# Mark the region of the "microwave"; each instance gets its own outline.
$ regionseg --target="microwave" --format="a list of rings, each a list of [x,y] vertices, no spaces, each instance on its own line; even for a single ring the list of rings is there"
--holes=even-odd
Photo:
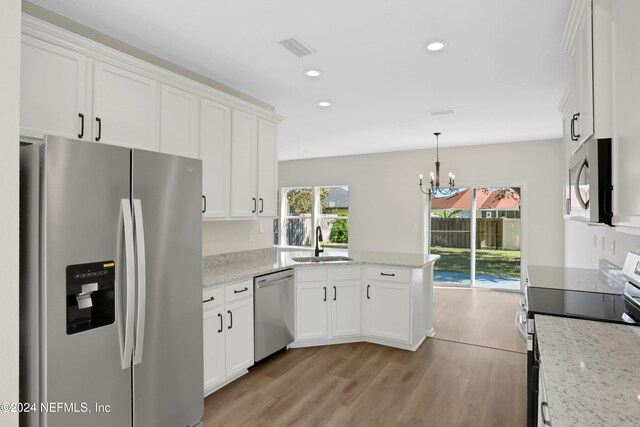
[[[573,154],[569,161],[568,182],[569,193],[566,202],[566,211],[571,219],[597,224],[611,224],[613,214],[612,210],[612,168],[611,139],[594,139],[586,142]]]

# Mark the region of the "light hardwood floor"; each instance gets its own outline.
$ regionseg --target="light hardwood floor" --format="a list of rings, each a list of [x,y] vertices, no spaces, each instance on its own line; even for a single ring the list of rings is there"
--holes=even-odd
[[[479,322],[490,312],[516,312],[518,295],[491,291],[484,291],[436,289],[434,319],[438,336],[442,327],[446,339],[428,339],[415,353],[367,343],[348,344],[289,350],[254,368],[245,376],[205,399],[205,427],[230,426],[521,426],[525,424],[526,398],[526,355],[517,351],[491,348],[508,342],[506,329],[513,333],[513,315],[508,321]],[[460,319],[452,312],[466,303],[476,313],[473,322],[484,324],[484,328],[474,326],[476,345],[452,341],[455,339],[470,340],[467,329],[447,326],[452,319]],[[502,335],[503,339],[495,341],[494,334]]]

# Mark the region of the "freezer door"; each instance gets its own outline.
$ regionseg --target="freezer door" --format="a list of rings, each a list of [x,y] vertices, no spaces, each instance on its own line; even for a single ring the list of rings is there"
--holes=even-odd
[[[202,266],[201,161],[140,150],[132,150],[132,195],[135,211],[136,236],[140,236],[139,225],[143,225],[144,233],[143,242],[136,242],[138,254],[144,252],[145,284],[138,276],[138,295],[145,294],[138,305],[134,359],[134,427],[165,427],[188,426],[197,423],[203,415]],[[140,322],[144,322],[144,329],[140,328]]]
[[[125,307],[127,303],[124,290],[126,256],[124,249],[123,201],[129,201],[130,185],[130,149],[58,138],[47,137],[42,150],[42,205],[39,214],[42,226],[41,247],[41,329],[39,335],[39,350],[28,349],[40,352],[41,401],[47,406],[38,408],[42,425],[49,427],[97,427],[130,426],[132,414],[131,369],[122,367]],[[29,283],[22,286],[38,285]]]

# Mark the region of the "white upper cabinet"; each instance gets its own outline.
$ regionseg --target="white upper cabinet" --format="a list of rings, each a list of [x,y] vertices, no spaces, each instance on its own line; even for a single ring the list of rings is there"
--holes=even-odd
[[[573,108],[569,125],[571,152],[575,151],[579,146],[594,135],[593,60],[592,19],[592,5],[591,0],[573,0],[562,43],[562,47],[571,54],[571,67],[570,84]]]
[[[87,57],[81,54],[40,40],[23,34],[21,56],[21,98],[20,115],[21,135],[27,137],[42,138],[47,134],[91,140],[91,117],[90,104],[86,88],[86,77]]]
[[[163,84],[161,95],[160,136],[160,152],[187,157],[197,157],[198,153],[198,119],[199,97],[193,94],[171,86]]]
[[[93,140],[97,142],[156,151],[158,150],[158,83],[151,79],[115,66],[95,61],[94,66],[94,92],[93,103],[94,123]]]
[[[258,199],[256,190],[257,148],[257,119],[255,115],[238,110],[233,110],[232,123],[231,175],[231,217],[249,218],[255,217],[258,210]]]
[[[640,181],[640,168],[638,164],[640,160],[640,121],[637,116],[640,109],[640,55],[638,55],[638,42],[640,38],[640,26],[637,21],[640,14],[640,3],[636,0],[618,0],[612,3],[612,58],[611,63],[613,79],[613,142],[612,146],[613,166],[613,191],[614,211],[613,224],[619,226],[640,227],[640,193],[637,188]]]
[[[200,158],[203,163],[203,193],[204,199],[203,218],[224,218],[229,217],[230,178],[231,132],[231,108],[207,99],[202,99],[200,109]]]
[[[25,140],[41,139],[48,134],[201,159],[203,163],[203,219],[251,219],[277,216],[277,126],[282,117],[271,111],[148,63],[29,16],[23,14],[22,41],[20,134]]]
[[[273,217],[277,216],[277,208],[276,204],[277,188],[278,140],[277,135],[278,125],[272,122],[262,119],[258,119],[258,180],[257,184],[258,192],[258,215],[264,217]]]

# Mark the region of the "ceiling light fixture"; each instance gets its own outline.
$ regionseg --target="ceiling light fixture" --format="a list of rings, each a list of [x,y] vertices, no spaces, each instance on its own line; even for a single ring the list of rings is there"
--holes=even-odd
[[[316,78],[321,76],[322,75],[322,71],[317,69],[309,69],[305,71],[306,76]]]
[[[449,188],[440,188],[440,178],[439,171],[440,173],[439,150],[439,138],[440,132],[435,132],[434,134],[436,137],[436,160],[435,164],[436,168],[435,177],[433,172],[430,173],[430,188],[425,191],[423,188],[423,176],[421,173],[419,176],[419,187],[422,193],[426,194],[430,196],[434,193],[438,193],[443,195],[447,195],[452,194],[456,192],[455,185],[455,175],[449,172]]]
[[[323,107],[325,108],[331,106],[331,102],[327,100],[322,100],[317,103],[317,104],[319,107]]]
[[[427,45],[427,50],[431,51],[432,52],[440,51],[446,48],[447,47],[447,43],[445,41],[441,40],[436,40],[429,42]]]

